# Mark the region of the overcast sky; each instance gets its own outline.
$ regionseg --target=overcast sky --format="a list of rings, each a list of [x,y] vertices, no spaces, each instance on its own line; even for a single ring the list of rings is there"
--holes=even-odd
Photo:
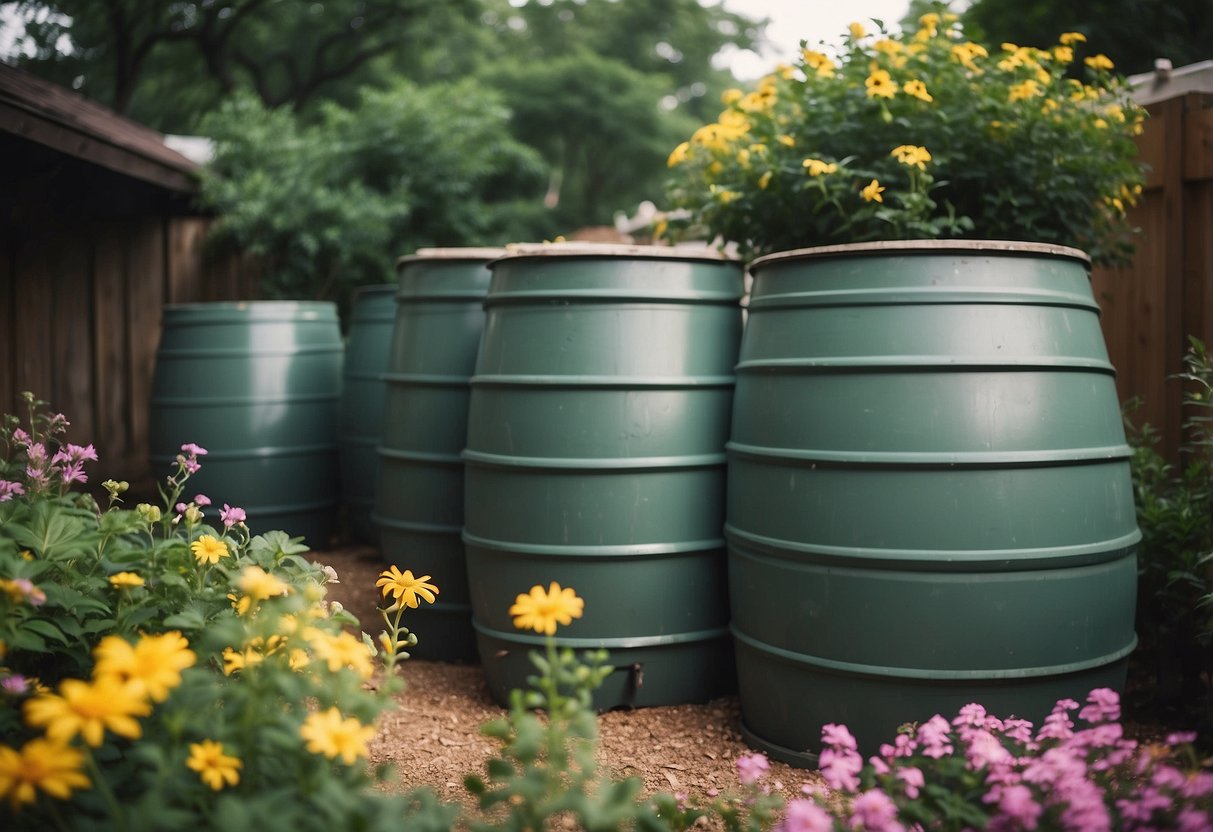
[[[724,6],[730,11],[755,18],[770,18],[767,35],[772,44],[770,50],[760,56],[742,51],[729,56],[728,64],[739,78],[747,81],[767,73],[777,62],[788,62],[798,53],[800,39],[805,39],[813,43],[821,41],[837,46],[851,22],[859,21],[870,27],[870,18],[882,19],[892,29],[908,10],[910,0],[724,0]]]

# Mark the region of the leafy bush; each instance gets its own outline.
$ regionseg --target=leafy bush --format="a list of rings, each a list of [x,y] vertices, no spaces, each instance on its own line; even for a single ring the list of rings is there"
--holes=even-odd
[[[251,95],[237,95],[204,121],[202,130],[216,141],[216,157],[205,169],[203,201],[220,214],[213,231],[215,242],[260,256],[264,270],[262,290],[267,297],[342,299],[351,287],[391,281],[395,259],[420,247],[496,244],[514,240],[523,198],[540,194],[543,184],[538,155],[509,136],[509,113],[497,98],[471,82],[422,88],[402,82],[386,90],[365,89],[356,107],[324,106],[315,122],[306,122],[288,109],[267,109]]]
[[[1180,444],[1180,464],[1169,464],[1157,450],[1158,435],[1148,424],[1128,431],[1133,449],[1132,467],[1138,524],[1144,537],[1140,546],[1137,627],[1142,644],[1137,659],[1154,677],[1139,694],[1147,698],[1141,705],[1176,720],[1192,721],[1203,729],[1213,729],[1213,690],[1209,687],[1213,672],[1213,435],[1208,427],[1213,419],[1213,368],[1203,343],[1192,337],[1185,358],[1185,372],[1178,377],[1187,382],[1183,402],[1187,415]]]
[[[964,237],[1057,243],[1086,249],[1097,262],[1116,259],[1131,250],[1125,238],[1125,212],[1140,192],[1142,177],[1133,140],[1144,114],[1104,55],[1086,59],[1086,81],[1067,77],[1081,33],[1067,33],[1048,50],[1006,43],[991,48],[968,40],[954,14],[927,13],[916,28],[892,35],[869,33],[854,23],[837,60],[806,46],[797,62],[762,80],[754,92],[728,91],[719,121],[700,128],[670,155],[672,204],[690,210],[692,223],[710,236],[737,243],[743,255],[815,245],[897,239]]]
[[[306,549],[279,531],[250,538],[239,508],[225,505],[215,526],[207,523],[210,500],[203,494],[184,501],[189,476],[201,466],[206,449],[186,444],[162,486],[163,504],[119,508],[126,484],[106,480],[107,509],[72,486],[87,481],[86,464],[98,458],[92,447],[59,443],[68,423],[61,414],[45,414],[28,393],[29,413],[24,425],[8,416],[0,433],[5,452],[0,467],[0,737],[0,824],[7,828],[164,829],[168,828],[301,829],[393,828],[405,812],[425,804],[425,797],[385,797],[367,789],[376,781],[365,765],[366,746],[387,696],[367,688],[376,649],[341,626],[356,622],[337,605],[325,602],[326,571],[302,557]]]

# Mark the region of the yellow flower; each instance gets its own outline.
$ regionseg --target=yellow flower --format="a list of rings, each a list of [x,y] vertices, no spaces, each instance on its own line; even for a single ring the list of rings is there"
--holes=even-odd
[[[822,160],[814,158],[806,158],[801,165],[808,171],[809,175],[813,177],[836,172],[838,168],[837,163],[827,163]]]
[[[865,27],[859,22],[851,22],[848,27],[851,38],[857,40],[864,38],[866,35]]]
[[[1008,90],[1009,101],[1025,100],[1029,98],[1043,94],[1036,80],[1032,79],[1028,79],[1018,84],[1014,85]]]
[[[367,743],[375,734],[375,726],[364,726],[354,718],[343,718],[337,707],[331,707],[326,711],[310,714],[300,729],[300,735],[306,742],[306,747],[309,752],[322,755],[330,759],[341,758],[344,763],[352,765],[360,757],[365,757],[368,752]]]
[[[1118,122],[1123,123],[1127,120],[1122,106],[1116,103],[1108,105],[1105,109],[1105,114],[1112,118]]]
[[[906,82],[903,86],[903,90],[906,94],[926,102],[930,102],[934,99],[929,93],[924,83],[920,80],[915,79]]]
[[[953,45],[950,50],[952,59],[960,63],[966,68],[972,71],[981,72],[980,68],[975,64],[975,59],[988,57],[988,51],[979,44],[969,42]]]
[[[38,789],[59,800],[68,800],[73,790],[86,789],[91,786],[90,780],[81,770],[84,763],[83,753],[76,748],[44,738],[35,738],[26,743],[19,751],[7,746],[0,746],[0,798],[6,798],[14,812],[23,805],[34,803]]]
[[[1111,71],[1114,67],[1113,62],[1105,55],[1101,53],[1084,59],[1084,63],[1089,67],[1096,70]]]
[[[735,88],[731,88],[725,90],[721,95],[721,101],[726,105],[730,105],[742,99],[744,93],[740,90]]]
[[[237,582],[238,587],[249,597],[255,601],[265,600],[275,596],[286,595],[289,590],[288,585],[278,577],[264,571],[260,566],[250,565],[243,570]]]
[[[920,170],[925,170],[925,163],[931,161],[932,157],[925,147],[917,146],[903,145],[892,150],[890,155],[896,158],[899,162],[908,166],[912,166],[916,167]]]
[[[203,535],[191,543],[190,548],[199,564],[216,564],[221,558],[229,557],[230,553],[226,544],[211,535]]]
[[[420,598],[430,603],[435,603],[435,596],[440,592],[436,586],[428,582],[432,576],[415,577],[410,569],[402,572],[393,564],[388,570],[381,572],[376,584],[380,588],[385,599],[390,596],[398,603],[410,608],[419,608]]]
[[[89,746],[97,747],[101,745],[106,730],[127,738],[136,739],[141,736],[141,727],[134,717],[150,714],[150,706],[138,686],[124,682],[115,676],[101,676],[91,684],[77,679],[66,679],[59,686],[60,694],[42,694],[28,701],[25,706],[26,721],[32,727],[44,728],[49,740],[66,743],[79,734]]]
[[[785,134],[781,134],[776,137],[776,139],[779,143],[789,148],[795,146],[795,140],[791,135]]]
[[[558,625],[570,625],[573,618],[581,618],[585,603],[572,588],[562,588],[554,580],[546,592],[540,584],[532,587],[528,594],[519,594],[509,610],[509,615],[514,618],[513,623],[516,628],[522,630],[531,629],[538,633],[554,635]]]
[[[1086,35],[1076,32],[1069,32],[1061,34],[1059,41],[1062,45],[1070,46],[1076,43],[1082,43],[1087,41]]]
[[[836,66],[834,62],[824,53],[807,49],[803,49],[802,54],[805,65],[814,71],[817,76],[825,78],[832,77]]]
[[[237,671],[241,671],[260,663],[264,658],[262,654],[251,646],[240,652],[228,646],[223,652],[222,657],[224,661],[224,675],[230,676]]]
[[[316,657],[327,664],[329,670],[335,673],[346,667],[352,668],[363,680],[373,675],[372,652],[363,641],[344,630],[334,636],[317,628],[309,628],[305,634]]]
[[[238,596],[234,593],[230,593],[226,596],[231,602],[233,608],[239,616],[243,616],[248,613],[252,606],[254,600],[247,596]]]
[[[675,148],[670,154],[667,160],[667,166],[672,168],[684,162],[688,158],[690,146],[689,142],[684,141]]]
[[[120,636],[112,635],[104,637],[93,652],[96,661],[94,677],[113,676],[121,683],[134,685],[137,692],[157,702],[164,702],[171,690],[181,684],[181,671],[196,664],[196,655],[188,646],[188,641],[177,630],[158,635],[143,635],[134,646]]]
[[[880,193],[886,189],[882,186],[880,186],[878,180],[872,179],[870,183],[861,190],[861,195],[864,200],[870,202],[883,202],[883,198]]]
[[[764,172],[757,182],[758,187],[763,190],[767,188],[773,176],[773,171],[769,170]]]
[[[921,27],[934,30],[939,24],[941,19],[939,14],[932,12],[921,15],[919,19],[919,23]]]
[[[221,743],[208,739],[198,743],[191,743],[189,756],[186,762],[188,768],[198,773],[201,780],[213,790],[220,791],[225,785],[234,786],[239,782],[240,776],[239,771],[242,767],[242,760],[224,753],[224,747]]]
[[[1067,64],[1073,61],[1073,49],[1068,46],[1058,46],[1053,49],[1053,56],[1058,62]]]
[[[664,218],[659,218],[654,224],[652,232],[653,239],[660,239],[664,237],[668,230],[669,226],[668,220]]]
[[[1101,118],[1096,118],[1092,124],[1098,129],[1105,129],[1108,127],[1108,123],[1105,119]]]
[[[886,70],[878,69],[871,73],[865,81],[868,97],[892,98],[897,93],[898,85],[891,78],[890,74]]]
[[[145,585],[144,579],[136,573],[123,571],[117,573],[109,577],[110,584],[116,588],[126,588],[141,587]]]
[[[740,198],[741,194],[737,191],[720,187],[716,185],[711,185],[709,189],[711,195],[723,205],[726,205]]]

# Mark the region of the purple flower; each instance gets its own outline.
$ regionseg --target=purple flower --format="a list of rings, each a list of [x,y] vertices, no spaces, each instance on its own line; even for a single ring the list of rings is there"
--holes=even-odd
[[[1198,734],[1194,731],[1185,731],[1172,733],[1167,735],[1165,741],[1169,745],[1175,745],[1191,743],[1195,741]]]
[[[823,724],[821,737],[823,745],[837,749],[848,749],[853,751],[857,750],[857,742],[844,724]]]
[[[763,753],[756,753],[751,755],[743,755],[737,759],[736,764],[740,784],[747,785],[757,783],[765,776],[769,768],[769,761]]]
[[[830,832],[834,829],[832,817],[823,809],[811,800],[797,799],[791,801],[787,804],[784,817],[776,828],[780,832]]]
[[[1143,824],[1149,822],[1156,811],[1165,811],[1171,807],[1172,799],[1149,785],[1137,791],[1137,799],[1118,799],[1116,804],[1123,817]]]
[[[19,496],[25,493],[23,485],[17,482],[0,479],[0,502],[6,502],[12,500],[14,496]]]
[[[852,816],[850,824],[853,828],[861,828],[867,832],[900,832],[905,828],[897,820],[897,809],[895,804],[882,790],[872,789],[858,796],[853,802],[851,808]]]
[[[73,463],[81,463],[85,461],[97,461],[98,457],[93,445],[81,446],[68,443],[62,446],[52,459],[52,464],[61,464],[66,462]]]
[[[29,683],[25,676],[18,674],[5,677],[0,682],[0,688],[5,693],[11,695],[20,695],[25,693],[29,688]]]
[[[860,784],[857,776],[863,767],[863,760],[857,752],[847,749],[837,750],[833,748],[825,748],[819,756],[819,766],[820,772],[830,787],[836,790],[857,791]]]
[[[60,470],[60,475],[64,485],[69,485],[74,482],[79,482],[83,483],[87,482],[87,476],[83,470],[83,461],[77,461],[65,466]]]
[[[1189,776],[1180,791],[1183,796],[1189,798],[1198,798],[1207,797],[1213,794],[1213,773],[1201,771]]]
[[[193,502],[200,507],[210,506],[212,502],[209,497],[203,494],[197,494],[194,498]]]
[[[1198,809],[1186,808],[1179,812],[1177,819],[1177,829],[1181,832],[1208,832],[1210,825],[1210,820],[1208,814]]]
[[[247,519],[246,513],[243,508],[231,506],[225,503],[220,513],[220,519],[226,528],[245,522]]]
[[[27,448],[31,444],[32,440],[29,434],[21,428],[15,428],[11,435],[14,442],[15,443]]]
[[[1120,706],[1118,693],[1108,688],[1099,688],[1091,691],[1088,695],[1088,704],[1079,713],[1079,717],[1093,724],[1120,720]]]

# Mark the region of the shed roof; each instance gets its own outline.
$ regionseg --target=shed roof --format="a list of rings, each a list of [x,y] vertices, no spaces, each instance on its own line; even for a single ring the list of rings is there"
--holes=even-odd
[[[1213,93],[1213,60],[1207,60],[1173,69],[1168,61],[1161,59],[1156,63],[1155,71],[1128,76],[1128,81],[1133,88],[1133,97],[1138,104],[1144,105],[1181,96],[1190,92]]]
[[[196,171],[199,165],[165,145],[161,134],[81,95],[7,64],[0,63],[0,133],[8,133],[91,163],[172,191],[190,193],[197,189]]]

